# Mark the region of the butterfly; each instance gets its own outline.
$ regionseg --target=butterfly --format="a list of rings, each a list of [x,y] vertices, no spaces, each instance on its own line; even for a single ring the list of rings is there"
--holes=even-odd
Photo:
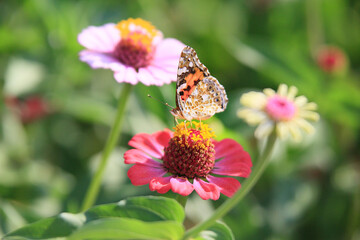
[[[192,119],[199,120],[204,120],[212,117],[215,113],[222,112],[226,109],[228,99],[224,88],[215,77],[211,76],[206,66],[201,63],[194,49],[188,46],[186,46],[182,51],[179,61],[177,74],[176,93],[176,107],[169,112],[177,119],[183,119],[191,121]]]

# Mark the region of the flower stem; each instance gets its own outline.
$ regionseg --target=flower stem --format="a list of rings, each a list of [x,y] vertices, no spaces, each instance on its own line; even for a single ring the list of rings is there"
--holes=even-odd
[[[219,208],[217,208],[211,217],[205,221],[188,230],[185,234],[183,239],[188,239],[192,236],[197,234],[211,226],[219,219],[229,212],[233,207],[237,205],[242,198],[249,192],[258,180],[264,171],[269,161],[274,145],[276,141],[276,133],[274,129],[267,142],[266,146],[255,167],[249,177],[245,182],[241,188],[230,198],[225,201]]]
[[[100,163],[94,176],[91,181],[90,185],[88,189],[82,206],[81,211],[85,211],[93,205],[97,198],[105,169],[110,155],[117,143],[119,138],[120,132],[122,126],[123,120],[126,104],[131,92],[132,86],[131,84],[124,84],[118,102],[118,106],[115,121],[112,127],[104,148],[101,159]]]
[[[183,196],[179,194],[178,193],[175,199],[179,204],[181,204],[184,209],[185,209],[186,204],[187,202],[188,196]]]

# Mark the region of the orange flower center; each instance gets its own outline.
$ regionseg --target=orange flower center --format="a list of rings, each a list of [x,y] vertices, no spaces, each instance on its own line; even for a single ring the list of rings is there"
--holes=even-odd
[[[120,60],[119,61],[128,66],[134,67],[136,69],[148,66],[153,58],[155,46],[162,37],[162,33],[158,30],[149,22],[139,18],[135,19],[130,18],[119,22],[116,27],[120,30],[121,39],[115,48],[113,55]]]
[[[171,173],[181,177],[186,177],[192,179],[196,177],[205,177],[213,169],[215,162],[215,152],[214,145],[211,141],[211,139],[214,135],[206,124],[200,124],[195,122],[195,129],[188,129],[183,122],[175,127],[174,137],[169,141],[169,145],[164,149],[165,153],[163,159],[164,167]]]

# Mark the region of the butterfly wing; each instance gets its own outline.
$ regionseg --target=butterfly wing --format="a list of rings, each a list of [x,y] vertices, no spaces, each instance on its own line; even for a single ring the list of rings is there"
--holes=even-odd
[[[210,76],[205,78],[197,85],[195,89],[192,93],[183,104],[183,114],[186,119],[192,119],[203,120],[207,119],[211,117],[216,113],[221,112],[225,110],[228,102],[224,87],[220,84],[216,78]]]
[[[217,80],[217,79],[211,76],[206,66],[201,63],[197,56],[195,50],[188,46],[183,49],[180,57],[177,76],[176,95],[176,99],[177,109],[173,110],[174,117],[184,118],[188,120],[195,119],[201,120],[206,119],[214,115],[215,113],[224,111],[228,102],[224,88]]]

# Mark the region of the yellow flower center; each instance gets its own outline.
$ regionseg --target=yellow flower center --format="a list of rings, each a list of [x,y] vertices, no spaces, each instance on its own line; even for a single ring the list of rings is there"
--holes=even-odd
[[[192,179],[196,177],[206,177],[213,168],[215,163],[215,154],[214,145],[211,140],[215,135],[209,127],[205,124],[195,122],[192,124],[196,127],[191,129],[190,123],[185,123],[183,122],[175,127],[174,137],[170,140],[168,145],[164,150],[165,153],[163,159],[164,167],[171,173],[181,177]]]
[[[133,47],[145,47],[148,52],[152,51],[153,42],[156,37],[162,37],[161,32],[156,29],[151,23],[140,18],[133,19],[129,18],[130,19],[120,21],[116,26],[120,31],[121,38],[124,40],[127,40],[133,43]]]

